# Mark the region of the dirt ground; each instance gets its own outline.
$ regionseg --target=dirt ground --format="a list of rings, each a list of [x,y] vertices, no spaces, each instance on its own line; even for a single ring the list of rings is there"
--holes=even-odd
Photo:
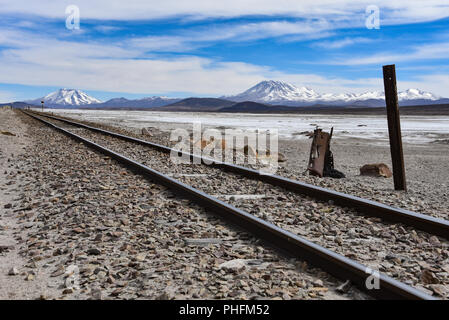
[[[20,188],[25,181],[13,178],[19,174],[22,169],[15,166],[14,159],[19,155],[24,153],[25,148],[31,143],[31,139],[27,133],[27,126],[23,123],[19,119],[11,109],[0,109],[0,300],[7,299],[34,299],[52,294],[55,290],[53,281],[48,272],[45,268],[36,269],[33,274],[26,271],[26,266],[30,261],[21,253],[25,246],[25,240],[27,237],[28,224],[19,222],[14,212],[10,207],[19,200]],[[17,274],[9,275],[14,267]]]

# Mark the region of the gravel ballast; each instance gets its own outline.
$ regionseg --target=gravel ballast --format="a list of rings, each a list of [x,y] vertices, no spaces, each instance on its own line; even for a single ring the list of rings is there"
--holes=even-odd
[[[180,198],[165,188],[134,174],[110,159],[16,111],[14,117],[26,132],[29,142],[21,154],[16,155],[6,177],[5,184],[16,184],[13,198],[2,211],[2,217],[7,216],[18,223],[13,228],[15,247],[21,259],[13,266],[4,267],[5,261],[9,261],[9,252],[1,252],[3,276],[13,283],[2,291],[2,297],[9,299],[221,299],[364,299],[368,297],[352,287],[345,293],[338,287],[343,283],[319,269],[313,268],[303,261],[283,257],[248,234],[224,222],[187,200]],[[25,295],[25,291],[39,282],[43,285],[36,286]],[[17,286],[23,286],[26,290],[16,291]]]
[[[448,241],[403,225],[384,222],[377,218],[368,218],[352,210],[338,207],[331,203],[321,202],[252,180],[201,165],[176,165],[164,154],[147,147],[137,145],[86,130],[64,125],[69,129],[74,130],[79,134],[128,156],[164,173],[169,174],[186,183],[226,201],[257,216],[272,222],[281,227],[350,258],[358,261],[428,293],[443,297],[447,297],[449,260]],[[348,189],[362,197],[364,192],[357,192],[350,182]],[[349,179],[338,180],[337,186],[341,186]],[[332,184],[336,179],[321,179]],[[369,181],[374,179],[369,177],[363,181]],[[394,195],[404,194],[390,191]],[[284,167],[282,171],[289,172]]]

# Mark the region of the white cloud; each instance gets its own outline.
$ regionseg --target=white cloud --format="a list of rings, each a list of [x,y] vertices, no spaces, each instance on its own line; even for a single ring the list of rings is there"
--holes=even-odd
[[[217,26],[215,25],[181,32],[177,35],[167,36],[151,36],[134,38],[126,41],[127,45],[151,51],[176,51],[185,52],[198,47],[205,46],[210,42],[228,41],[239,42],[270,38],[285,37],[283,41],[298,41],[302,39],[307,39],[320,38],[329,36],[328,30],[332,28],[326,20],[308,20],[292,22],[283,20],[277,21],[250,23],[229,24]]]
[[[96,30],[103,33],[109,33],[118,31],[122,29],[122,28],[115,26],[106,26],[100,25],[95,27]]]
[[[346,38],[330,41],[323,41],[313,44],[317,46],[327,49],[339,49],[348,46],[361,43],[368,43],[373,41],[372,39],[360,37],[356,37],[352,38],[346,37]]]
[[[180,17],[191,16],[195,18],[222,17],[237,17],[247,15],[285,16],[309,18],[318,17],[332,17],[337,20],[345,19],[354,20],[356,15],[364,15],[367,5],[377,5],[381,10],[381,17],[384,23],[397,23],[427,21],[438,19],[449,16],[449,6],[446,0],[398,0],[394,1],[388,0],[361,0],[356,2],[349,0],[321,0],[309,1],[287,0],[229,0],[225,1],[193,0],[188,1],[170,0],[161,1],[151,0],[130,0],[126,1],[114,0],[79,0],[74,3],[80,7],[81,19],[116,20],[155,19],[170,17]],[[71,0],[56,1],[52,0],[29,1],[24,0],[1,0],[0,13],[17,13],[64,19],[66,6],[75,2]],[[357,19],[364,23],[363,16]]]
[[[348,59],[331,61],[326,63],[338,65],[367,65],[372,64],[393,63],[416,60],[437,59],[447,59],[449,55],[449,42],[440,42],[436,43],[426,44],[419,46],[412,46],[408,48],[406,53],[400,53],[386,52],[376,53],[373,55],[362,57],[352,57]]]
[[[188,92],[204,95],[218,95],[238,93],[260,80],[274,78],[293,82],[300,85],[309,85],[319,90],[331,87],[335,90],[340,90],[346,87],[346,91],[353,85],[360,88],[360,83],[369,88],[375,83],[370,79],[348,80],[335,78],[331,79],[311,74],[286,74],[265,66],[258,66],[247,63],[227,61],[219,62],[210,59],[191,56],[178,56],[174,58],[162,58],[158,56],[143,57],[140,48],[125,45],[126,49],[115,43],[102,44],[86,42],[80,43],[52,39],[24,32],[1,32],[0,44],[7,44],[14,48],[5,50],[0,57],[0,83],[7,83],[69,87],[110,92],[150,93]]]

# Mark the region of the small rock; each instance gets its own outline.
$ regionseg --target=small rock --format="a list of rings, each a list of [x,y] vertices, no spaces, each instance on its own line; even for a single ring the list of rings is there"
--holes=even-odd
[[[422,273],[421,272],[420,280],[425,284],[438,284],[439,282],[438,278],[434,275],[434,273],[427,269],[424,269]]]
[[[147,255],[140,253],[142,254],[139,254],[135,256],[135,260],[141,262],[145,260],[146,256]]]
[[[84,232],[84,229],[83,229],[79,227],[75,228],[72,230],[72,231],[77,234],[80,234]]]
[[[101,253],[102,252],[98,249],[96,248],[92,248],[87,250],[87,254],[92,255],[100,255]]]
[[[287,161],[287,157],[283,154],[279,152],[278,153],[278,162],[285,162]]]
[[[26,276],[25,280],[28,281],[32,281],[36,278],[35,277],[33,274],[30,273]]]
[[[62,293],[65,295],[67,294],[71,294],[75,291],[74,290],[73,288],[67,288],[65,289],[64,289]]]
[[[18,275],[20,273],[18,269],[14,267],[10,269],[8,273],[8,275],[12,276],[14,275]]]
[[[91,295],[92,299],[97,300],[101,300],[102,298],[102,293],[101,289],[96,288],[91,291]]]
[[[110,295],[114,297],[118,297],[122,292],[123,290],[122,288],[119,288],[115,289],[113,292],[112,291]]]
[[[16,135],[8,131],[1,131],[1,134],[9,136],[16,136]]]
[[[319,279],[317,281],[316,279],[313,283],[314,285],[318,287],[322,287],[323,285],[323,281]]]
[[[234,272],[238,272],[243,270],[247,267],[246,266],[244,259],[235,259],[233,260],[227,261],[219,265],[219,268],[224,270]]]
[[[153,136],[153,134],[147,129],[149,128],[142,128],[141,133],[143,134],[141,135]]]
[[[351,286],[351,282],[348,280],[336,288],[336,291],[342,293],[347,293],[349,290]]]
[[[387,165],[383,163],[378,163],[376,164],[367,164],[361,167],[360,170],[360,175],[365,176],[369,176],[378,177],[382,176],[388,178],[392,177],[392,173],[391,171]]]
[[[65,273],[65,269],[64,266],[59,266],[51,275],[51,277],[57,277],[63,275]]]
[[[439,245],[440,243],[439,239],[437,239],[439,238],[435,236],[431,236],[429,239],[429,242],[434,245]]]
[[[6,204],[4,206],[5,209],[8,209],[12,207],[12,204],[10,203]]]
[[[446,286],[439,284],[433,284],[429,286],[434,293],[442,297],[445,297],[449,295],[449,290],[448,286]]]

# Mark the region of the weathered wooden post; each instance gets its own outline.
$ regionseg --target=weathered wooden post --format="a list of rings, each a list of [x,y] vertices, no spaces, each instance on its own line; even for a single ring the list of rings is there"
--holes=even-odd
[[[395,65],[385,65],[383,68],[384,85],[386,106],[387,110],[388,123],[390,146],[392,160],[394,184],[395,190],[402,190],[406,191],[406,180],[403,153],[401,131],[399,111],[397,89],[395,69]]]

